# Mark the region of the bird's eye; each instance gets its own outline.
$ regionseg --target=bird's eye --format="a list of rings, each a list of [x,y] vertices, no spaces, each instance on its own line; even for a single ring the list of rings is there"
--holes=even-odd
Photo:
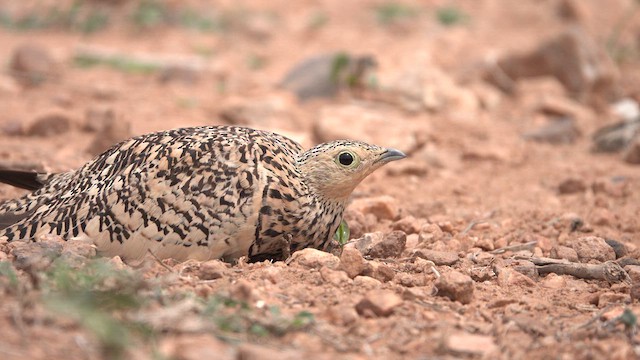
[[[354,155],[349,152],[343,152],[339,154],[338,158],[338,162],[343,165],[345,166],[349,166],[352,165],[355,159],[354,160]]]

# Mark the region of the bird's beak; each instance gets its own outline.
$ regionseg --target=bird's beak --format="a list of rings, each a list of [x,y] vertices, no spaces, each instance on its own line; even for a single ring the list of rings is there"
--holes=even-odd
[[[402,151],[395,149],[391,148],[387,148],[385,152],[382,153],[378,159],[378,162],[387,163],[393,161],[402,159],[406,157],[406,156]]]

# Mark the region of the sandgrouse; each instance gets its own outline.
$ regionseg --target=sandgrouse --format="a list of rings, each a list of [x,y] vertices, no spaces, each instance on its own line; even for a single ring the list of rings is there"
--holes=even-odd
[[[326,249],[341,221],[348,198],[356,186],[367,176],[382,165],[406,157],[402,152],[355,141],[340,140],[321,144],[306,151],[296,142],[275,133],[240,127],[211,126],[178,129],[139,136],[116,145],[75,171],[50,175],[17,171],[0,170],[0,181],[34,191],[22,197],[0,203],[0,241],[27,240],[35,241],[43,234],[56,234],[67,240],[85,240],[93,242],[101,254],[121,257],[126,260],[139,260],[149,251],[161,258],[234,261],[242,256],[248,256],[249,261],[281,260],[287,252],[307,247]]]

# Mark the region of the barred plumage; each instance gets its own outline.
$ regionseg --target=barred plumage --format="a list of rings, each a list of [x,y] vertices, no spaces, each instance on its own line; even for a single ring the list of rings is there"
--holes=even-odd
[[[41,234],[54,233],[64,238],[92,241],[100,253],[110,256],[118,255],[127,260],[141,259],[149,250],[160,258],[191,259],[201,260],[219,258],[231,261],[248,254],[250,260],[281,259],[284,253],[306,247],[325,248],[340,223],[347,200],[355,186],[370,173],[387,162],[403,158],[402,152],[354,141],[336,141],[319,145],[305,152],[299,144],[283,136],[270,132],[238,127],[215,126],[177,129],[140,136],[120,143],[75,171],[36,178],[43,183],[42,187],[20,198],[0,203],[0,240],[37,240]]]

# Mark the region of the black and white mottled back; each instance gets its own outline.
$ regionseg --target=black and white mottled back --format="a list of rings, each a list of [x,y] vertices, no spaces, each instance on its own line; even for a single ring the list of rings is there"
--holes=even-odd
[[[43,234],[56,234],[68,239],[92,241],[101,253],[108,256],[118,255],[127,260],[141,259],[149,250],[160,258],[233,260],[247,254],[251,260],[279,259],[289,251],[306,247],[325,248],[339,224],[349,195],[355,186],[372,171],[386,162],[404,157],[399,151],[351,141],[338,141],[319,145],[306,152],[296,142],[275,133],[239,127],[216,126],[178,129],[141,136],[120,143],[76,171],[49,176],[42,188],[20,198],[0,203],[0,240],[36,240]]]

